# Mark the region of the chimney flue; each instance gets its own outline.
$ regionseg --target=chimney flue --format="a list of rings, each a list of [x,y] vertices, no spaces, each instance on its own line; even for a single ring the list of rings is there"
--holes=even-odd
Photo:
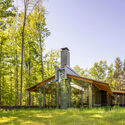
[[[64,68],[66,64],[67,65],[70,66],[70,53],[68,48],[66,47],[64,48],[62,48],[61,51],[61,68]]]

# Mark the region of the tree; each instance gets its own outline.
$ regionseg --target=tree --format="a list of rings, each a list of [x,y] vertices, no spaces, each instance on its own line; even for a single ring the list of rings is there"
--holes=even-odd
[[[14,10],[14,6],[12,4],[13,1],[11,0],[0,0],[0,29],[5,29],[6,25],[5,20],[6,22],[6,18],[11,16],[15,16],[15,14],[13,10]]]
[[[122,71],[123,69],[121,81],[122,85],[122,90],[125,90],[125,60],[124,60],[123,64],[123,68]]]
[[[79,75],[84,76],[86,71],[81,68],[77,65],[73,68]]]
[[[122,63],[119,57],[117,57],[115,61],[115,65],[114,68],[115,66],[114,77],[113,75],[115,82],[115,89],[117,90],[121,90],[121,84],[122,70]]]
[[[12,4],[13,1],[11,0],[0,0],[0,106],[2,103],[2,97],[4,97],[5,91],[3,91],[7,89],[4,89],[6,81],[5,82],[5,77],[7,74],[6,69],[7,65],[5,59],[6,61],[6,55],[9,54],[5,51],[6,49],[7,41],[7,37],[6,24],[7,24],[6,22],[9,17],[15,16],[15,14],[13,10],[14,10],[14,6]],[[4,98],[3,104],[5,103],[5,99]]]
[[[29,0],[24,0],[24,17],[22,29],[22,47],[21,60],[21,80],[20,93],[20,105],[22,105],[22,91],[23,77],[23,60],[24,46],[24,34],[26,22],[27,11],[29,2]]]
[[[99,63],[95,62],[93,67],[91,69],[90,67],[89,74],[92,79],[103,81],[106,81],[106,73],[108,68],[107,63],[106,61],[102,61],[102,59]]]
[[[44,59],[45,57],[45,64],[44,68],[45,72],[45,78],[48,78],[52,76],[53,74],[54,76],[55,71],[55,67],[60,67],[59,58],[59,50],[53,49],[52,49],[46,53]]]
[[[29,76],[28,75],[29,80],[27,78],[27,80],[29,84],[27,87],[31,87],[29,86],[31,85],[29,81],[33,81],[32,80],[32,73],[31,68],[35,63],[36,64],[36,68],[38,67],[37,73],[41,73],[41,80],[45,79],[44,78],[44,68],[43,70],[44,64],[44,59],[43,52],[45,48],[44,47],[45,38],[47,38],[48,37],[50,33],[47,27],[46,28],[45,17],[45,11],[43,6],[40,5],[42,4],[39,4],[35,6],[33,11],[28,14],[26,22],[25,31],[25,43],[24,48],[25,46],[24,56],[25,54],[24,62],[25,62],[24,66],[28,68],[26,68],[25,67],[24,72],[28,72]],[[29,94],[29,99],[30,97],[30,92]],[[23,17],[23,12],[22,15]],[[33,62],[34,64],[32,64]],[[22,21],[22,18],[21,19]],[[39,74],[38,75],[39,77]]]
[[[23,99],[23,102],[20,103],[29,105],[33,104],[33,100],[37,99],[39,95],[35,94],[31,94],[26,91],[26,87],[27,88],[39,82],[48,76],[48,72],[44,72],[49,68],[46,68],[48,63],[46,63],[46,61],[48,62],[52,60],[47,57],[44,56],[47,55],[43,53],[45,49],[45,39],[51,34],[46,26],[45,10],[44,7],[35,0],[34,0],[32,8],[34,8],[29,12],[27,11],[25,23],[25,28],[24,28],[23,28],[24,21],[24,12],[20,11],[16,16],[6,16],[4,23],[6,27],[3,27],[3,29],[0,29],[0,105],[18,105],[19,103],[19,98],[24,98]],[[19,83],[22,76],[20,69],[19,71],[21,59],[20,56],[22,53],[22,34],[23,30],[24,29],[24,42],[25,41],[23,45],[23,63],[22,63],[23,67],[22,74],[23,72],[22,86],[20,85],[19,87]],[[56,56],[56,50],[52,55],[52,57],[47,53],[52,59],[58,59],[53,56]],[[58,61],[53,60],[55,64],[56,66],[58,62]],[[0,19],[4,20],[3,19],[3,16],[0,15]],[[52,74],[54,70],[54,69],[53,65],[52,68]],[[21,95],[23,96],[21,97],[19,96]],[[37,103],[36,101],[35,104]]]
[[[22,93],[23,79],[23,63],[24,57],[23,59],[24,52],[24,48],[25,34],[25,29],[27,16],[27,12],[29,8],[29,5],[31,5],[34,10],[34,8],[36,5],[40,5],[39,4],[39,0],[37,1],[38,0],[31,1],[33,0],[24,0],[24,12],[23,21],[22,25],[23,23],[22,28],[22,45],[21,49],[22,47],[21,58],[21,79],[20,92],[20,105],[22,105]],[[42,1],[41,0],[40,1],[41,3]]]
[[[111,65],[108,67],[107,77],[106,78],[106,82],[109,83],[110,86],[113,90],[115,87],[114,78],[113,77],[114,71],[113,64],[109,64]]]

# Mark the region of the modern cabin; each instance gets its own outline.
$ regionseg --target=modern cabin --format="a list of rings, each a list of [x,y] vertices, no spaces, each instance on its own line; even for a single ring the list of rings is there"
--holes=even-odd
[[[70,53],[68,48],[67,47],[61,49],[61,66],[60,68],[58,67],[55,68],[55,75],[31,87],[27,89],[28,91],[33,92],[39,92],[40,94],[40,107],[44,107],[42,108],[49,107],[65,108],[72,107],[94,107],[107,106],[113,104],[112,97],[115,96],[115,100],[121,100],[119,101],[115,101],[115,104],[125,105],[125,91],[122,93],[114,91],[111,90],[109,84],[104,82],[86,78],[81,76],[73,70],[70,66]],[[48,100],[46,100],[46,95],[48,98]]]

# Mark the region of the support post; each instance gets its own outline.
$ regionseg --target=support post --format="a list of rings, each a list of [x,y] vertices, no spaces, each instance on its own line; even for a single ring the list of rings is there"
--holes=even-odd
[[[115,105],[117,105],[117,94],[115,94]]]
[[[122,96],[122,104],[124,107],[124,93]]]
[[[43,87],[43,108],[45,108],[45,102],[46,104],[45,99],[45,84]]]
[[[67,97],[66,88],[67,90],[66,86],[67,86],[65,78],[62,79],[61,88],[61,108],[67,108]]]
[[[70,109],[71,105],[71,87],[70,80],[68,80],[69,86],[69,105],[68,105]]]
[[[116,105],[118,105],[118,95],[116,93]]]
[[[107,103],[106,101],[108,107],[109,105],[109,96],[107,92],[106,91],[106,95]]]
[[[39,107],[42,108],[41,104],[42,100],[41,92],[41,88],[38,90],[40,91],[39,96]]]
[[[59,108],[59,82],[57,80],[56,85],[56,108]]]
[[[93,107],[92,106],[92,85],[90,83],[89,88],[89,108]]]
[[[92,106],[95,106],[95,87],[93,85],[92,90]]]
[[[83,108],[83,90],[81,90],[81,105]]]

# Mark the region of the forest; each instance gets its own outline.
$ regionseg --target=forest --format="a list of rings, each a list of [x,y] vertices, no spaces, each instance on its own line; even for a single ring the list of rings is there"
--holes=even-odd
[[[21,106],[38,105],[39,101],[39,93],[31,93],[26,90],[29,87],[48,78],[53,75],[54,75],[55,71],[55,66],[60,67],[60,50],[52,49],[46,52],[46,44],[47,46],[46,39],[51,35],[51,31],[47,28],[46,19],[47,11],[43,5],[43,1],[35,1],[25,0],[22,11],[16,6],[14,5],[14,1],[10,0],[0,0],[0,106]],[[82,67],[77,65],[72,68],[82,76],[96,80],[107,82],[110,86],[112,90],[125,90],[125,60],[121,60],[118,56],[116,59],[112,60],[112,64],[107,64],[107,61],[103,60],[94,63],[92,67],[88,69],[84,69],[84,63]]]

